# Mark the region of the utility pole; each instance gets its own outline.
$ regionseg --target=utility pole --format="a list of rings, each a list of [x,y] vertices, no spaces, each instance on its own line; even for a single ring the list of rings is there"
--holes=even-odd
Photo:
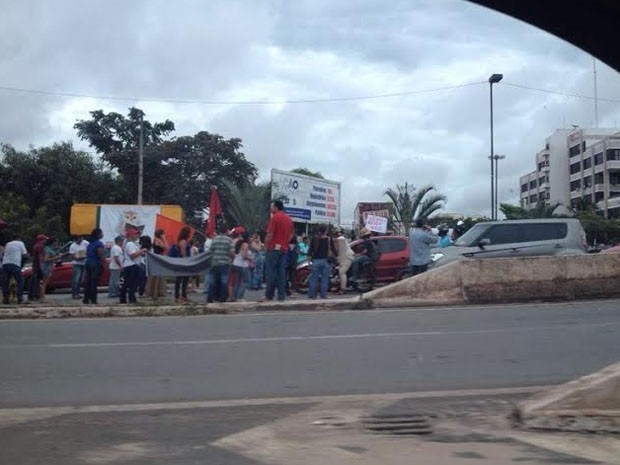
[[[593,68],[594,90],[594,100],[595,122],[595,128],[599,128],[598,111],[598,100],[597,81],[597,77],[596,60],[593,56],[592,58],[593,62]]]
[[[144,146],[143,123],[143,114],[141,114],[140,119],[139,147],[139,161],[138,184],[138,193],[137,204],[142,206],[143,194],[143,168]]]

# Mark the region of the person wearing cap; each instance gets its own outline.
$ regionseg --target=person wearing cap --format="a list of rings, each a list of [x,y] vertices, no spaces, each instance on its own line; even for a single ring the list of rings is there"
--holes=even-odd
[[[34,301],[39,301],[41,285],[41,281],[43,278],[42,270],[41,266],[44,258],[44,249],[46,241],[50,238],[43,234],[38,234],[33,248],[32,260],[32,272],[28,294],[29,300]]]
[[[127,240],[124,247],[123,270],[123,275],[124,279],[120,292],[120,303],[124,304],[128,303],[127,297],[129,299],[129,303],[133,304],[137,302],[136,295],[140,280],[140,259],[146,254],[146,250],[140,247],[137,243],[139,232],[136,228],[129,228],[126,230]]]
[[[82,235],[78,235],[70,246],[69,249],[69,253],[72,258],[72,293],[73,299],[78,299],[82,297],[80,294],[80,289],[85,269],[87,247],[88,247],[89,242],[85,240]]]
[[[101,275],[106,264],[105,247],[102,240],[103,236],[103,231],[99,228],[93,229],[87,250],[85,270],[86,274],[86,284],[84,292],[84,297],[82,301],[85,304],[97,304],[97,286]]]
[[[354,257],[351,267],[351,278],[354,282],[358,278],[360,270],[365,263],[372,262],[374,257],[376,256],[376,247],[371,239],[371,232],[368,228],[364,227],[360,230],[360,237],[364,240],[359,247],[359,252]]]
[[[124,240],[123,236],[115,236],[114,243],[110,251],[110,262],[109,266],[110,274],[108,292],[108,298],[115,298],[119,297],[119,288],[120,278],[123,266],[123,259],[124,259],[122,247]]]
[[[27,257],[27,250],[19,235],[14,235],[12,239],[5,246],[2,261],[2,268],[4,275],[4,279],[2,284],[3,304],[9,304],[9,283],[11,278],[15,279],[17,286],[17,296],[18,304],[23,303],[23,284],[22,261]]]

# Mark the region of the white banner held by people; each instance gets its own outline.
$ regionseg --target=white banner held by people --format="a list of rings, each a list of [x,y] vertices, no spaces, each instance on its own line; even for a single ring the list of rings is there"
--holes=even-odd
[[[380,216],[373,215],[369,215],[366,217],[366,221],[365,225],[370,231],[380,233],[386,233],[388,224],[388,218]]]

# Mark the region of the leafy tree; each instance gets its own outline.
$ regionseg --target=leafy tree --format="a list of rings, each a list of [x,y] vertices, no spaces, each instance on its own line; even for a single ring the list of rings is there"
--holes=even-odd
[[[257,175],[257,169],[252,163],[246,160],[245,155],[241,152],[242,144],[240,139],[236,138],[226,140],[222,136],[202,131],[195,135],[182,137],[165,143],[160,150],[161,162],[166,174],[159,179],[151,181],[148,192],[145,188],[145,198],[152,203],[166,203],[179,204],[187,212],[202,209],[208,205],[211,193],[210,188],[214,184],[222,192],[226,192],[226,181],[240,188],[252,185]]]
[[[384,194],[388,196],[394,205],[394,215],[397,221],[402,227],[405,233],[409,231],[413,223],[418,219],[427,219],[434,213],[442,208],[446,198],[444,195],[436,193],[434,186],[428,185],[423,187],[418,190],[412,185],[406,183],[403,185],[397,185],[396,189],[388,188]]]
[[[0,217],[9,224],[2,232],[3,240],[7,242],[13,234],[17,234],[21,235],[24,241],[29,248],[34,244],[36,236],[41,233],[57,238],[62,242],[68,237],[67,231],[63,226],[61,217],[57,214],[51,214],[45,206],[41,206],[31,213],[28,205],[24,199],[13,193],[5,193],[0,198]]]
[[[306,168],[301,167],[291,170],[292,174],[293,173],[304,175],[321,179],[324,179],[324,176],[319,172],[314,172]]]
[[[237,138],[225,139],[219,135],[203,131],[191,136],[185,136],[174,139],[168,137],[174,130],[174,124],[168,120],[162,123],[154,123],[144,120],[144,166],[143,203],[158,204],[164,203],[179,204],[187,212],[204,209],[209,204],[211,184],[224,189],[226,179],[239,187],[253,183],[257,175],[256,167],[244,157],[241,140]],[[130,108],[127,118],[115,112],[106,114],[100,110],[91,112],[92,119],[79,121],[75,126],[81,139],[88,141],[109,165],[118,170],[125,182],[125,187],[133,196],[137,193],[138,171],[138,145],[141,119],[145,115],[140,109]]]
[[[12,194],[12,199],[19,205],[23,204],[27,210],[20,213],[26,219],[36,218],[44,210],[51,218],[59,215],[61,228],[65,235],[68,231],[70,210],[72,203],[98,203],[124,201],[124,192],[119,182],[118,176],[94,161],[88,153],[74,150],[71,143],[65,142],[24,152],[20,152],[7,145],[2,146],[2,158],[0,164],[3,175],[7,181],[0,186],[0,192],[3,197]],[[53,233],[48,229],[40,229],[40,232]]]

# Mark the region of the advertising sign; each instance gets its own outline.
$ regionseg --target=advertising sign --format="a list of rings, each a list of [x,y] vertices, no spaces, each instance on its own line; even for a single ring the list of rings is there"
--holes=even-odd
[[[285,212],[294,220],[312,223],[325,223],[340,224],[340,183],[323,179],[272,169],[271,174],[272,189],[271,194],[271,199],[280,199],[284,202]]]
[[[380,233],[386,233],[388,224],[388,218],[381,216],[369,215],[366,216],[366,221],[365,225],[370,231]]]

